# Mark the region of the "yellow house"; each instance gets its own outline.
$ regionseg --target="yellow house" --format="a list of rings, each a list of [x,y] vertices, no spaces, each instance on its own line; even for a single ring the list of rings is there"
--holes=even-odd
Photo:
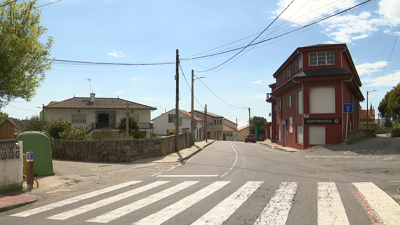
[[[238,130],[238,140],[240,141],[244,141],[247,134],[249,134],[249,126],[247,125],[245,126],[239,127]]]

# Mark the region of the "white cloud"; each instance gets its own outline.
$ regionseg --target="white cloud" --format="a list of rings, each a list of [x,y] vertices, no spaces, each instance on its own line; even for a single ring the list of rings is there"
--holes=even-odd
[[[393,26],[396,26],[400,24],[400,12],[399,1],[397,0],[382,0],[378,3],[379,7],[378,13],[388,20]]]
[[[138,82],[142,79],[133,78],[132,81],[134,82]]]
[[[265,100],[266,96],[265,94],[261,94],[259,95],[254,96],[257,98],[264,98]]]
[[[334,40],[339,42],[350,43],[354,40],[366,38],[381,29],[388,33],[390,32],[387,26],[395,26],[400,24],[400,9],[398,0],[382,0],[378,3],[379,9],[375,12],[363,11],[358,14],[351,14],[347,12],[343,14],[335,16],[319,23],[323,28],[325,34]],[[358,1],[354,0],[297,0],[289,7],[285,13],[281,15],[281,19],[287,20],[296,26],[303,26],[305,25],[349,8],[359,3]],[[278,4],[279,8],[275,13],[279,14],[292,0],[279,0]]]
[[[259,80],[258,81],[254,81],[253,83],[258,84],[265,84],[263,81]]]
[[[387,63],[386,61],[377,61],[379,62],[371,63],[366,63],[358,65],[356,65],[356,68],[359,75],[360,76],[367,74],[369,75],[374,72],[380,71],[380,68],[384,67],[388,64]]]
[[[366,84],[365,85],[365,86],[369,86],[384,87],[382,86],[392,87],[396,86],[399,83],[400,79],[400,71],[396,71],[395,73],[389,74],[385,76],[381,76],[376,78],[366,78],[361,81]]]
[[[119,51],[116,51],[114,48],[113,52],[108,52],[108,55],[116,57],[124,57],[127,55]]]
[[[119,94],[117,95],[122,94],[125,92],[121,91],[117,91],[115,92],[113,93],[115,94]]]

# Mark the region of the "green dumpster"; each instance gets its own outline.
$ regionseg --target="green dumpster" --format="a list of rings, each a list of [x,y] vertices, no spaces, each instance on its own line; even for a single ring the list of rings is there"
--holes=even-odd
[[[27,151],[33,151],[34,155],[33,163],[34,171],[34,176],[41,176],[54,175],[53,168],[52,157],[51,146],[52,142],[51,137],[47,135],[40,132],[34,131],[29,131],[19,134],[16,138],[17,141],[23,141],[23,151],[25,155]]]

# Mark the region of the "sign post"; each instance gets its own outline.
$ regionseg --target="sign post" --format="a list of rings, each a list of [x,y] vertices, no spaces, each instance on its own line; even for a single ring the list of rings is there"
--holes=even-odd
[[[348,121],[349,113],[352,113],[353,111],[353,105],[350,103],[345,103],[344,106],[344,113],[347,113],[346,128],[346,132],[345,141],[347,141],[348,133]]]

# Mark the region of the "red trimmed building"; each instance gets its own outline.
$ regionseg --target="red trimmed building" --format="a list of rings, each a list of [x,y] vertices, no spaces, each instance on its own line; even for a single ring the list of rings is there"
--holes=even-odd
[[[277,82],[269,86],[272,92],[267,94],[267,102],[271,103],[272,121],[266,124],[266,138],[280,145],[300,149],[304,149],[314,145],[337,144],[345,142],[347,133],[353,130],[359,130],[360,125],[359,104],[364,98],[360,90],[361,82],[346,44],[321,44],[297,48],[289,57],[276,71],[273,75]],[[347,112],[352,109],[352,114]]]

